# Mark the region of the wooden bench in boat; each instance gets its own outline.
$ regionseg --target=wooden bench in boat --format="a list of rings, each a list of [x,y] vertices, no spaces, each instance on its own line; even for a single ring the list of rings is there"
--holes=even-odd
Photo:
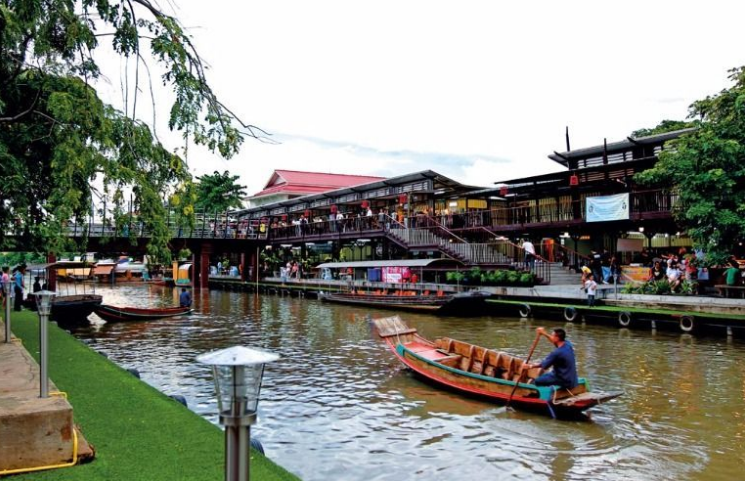
[[[440,338],[434,341],[437,348],[441,353],[448,355],[446,365],[465,371],[487,376],[516,381],[520,376],[524,361],[508,354],[448,338]],[[522,378],[523,383],[529,379],[534,379],[541,374],[541,368],[534,368],[527,371],[527,375]],[[453,359],[457,359],[457,364],[453,364]]]

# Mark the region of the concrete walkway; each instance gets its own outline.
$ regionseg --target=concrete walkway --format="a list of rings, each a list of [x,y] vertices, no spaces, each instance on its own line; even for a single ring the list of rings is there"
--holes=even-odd
[[[0,334],[3,338],[0,344],[0,475],[17,470],[35,469],[73,463],[74,458],[78,462],[93,459],[93,451],[73,423],[73,409],[64,396],[56,395],[40,399],[40,387],[39,366],[22,345],[19,339],[13,337],[10,343],[5,342],[4,334]],[[49,386],[50,393],[57,392],[57,388],[50,381]],[[5,333],[4,323],[0,320],[0,332]],[[77,438],[77,452],[74,451]]]

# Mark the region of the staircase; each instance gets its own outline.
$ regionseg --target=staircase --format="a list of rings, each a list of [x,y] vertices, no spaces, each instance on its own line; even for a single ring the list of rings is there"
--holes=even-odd
[[[468,265],[493,264],[512,264],[513,260],[497,250],[493,244],[485,243],[470,243],[454,235],[443,235],[433,229],[399,228],[391,228],[386,235],[398,244],[410,249],[416,248],[423,249],[437,249],[449,256],[459,260]]]
[[[581,283],[581,274],[575,272],[569,268],[562,265],[562,263],[554,262],[550,263],[549,262],[551,285],[574,285],[579,287]]]

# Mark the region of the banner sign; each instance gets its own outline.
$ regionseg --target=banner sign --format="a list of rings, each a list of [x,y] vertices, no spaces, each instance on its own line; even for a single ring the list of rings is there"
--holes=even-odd
[[[393,283],[402,283],[407,282],[410,277],[410,269],[407,267],[382,267],[382,282]]]
[[[621,277],[620,281],[627,283],[639,284],[644,283],[649,279],[650,275],[650,267],[643,267],[621,266]]]
[[[608,196],[590,197],[586,198],[586,222],[612,221],[619,220],[629,220],[629,193],[624,193]]]

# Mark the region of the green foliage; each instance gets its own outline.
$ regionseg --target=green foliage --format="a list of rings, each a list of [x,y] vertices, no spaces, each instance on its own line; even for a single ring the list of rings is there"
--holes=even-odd
[[[221,174],[216,171],[211,175],[204,175],[197,178],[199,182],[196,186],[196,197],[195,208],[200,211],[205,212],[216,212],[220,213],[224,212],[230,208],[239,208],[243,206],[243,198],[247,195],[245,187],[236,183],[239,178],[237,175],[230,175],[228,171],[225,171]]]
[[[462,283],[472,285],[495,286],[513,286],[530,287],[535,284],[536,278],[534,274],[530,272],[520,272],[512,270],[508,270],[482,271],[480,268],[476,267],[467,272],[457,271],[451,271],[446,273],[446,283]]]
[[[654,128],[645,128],[637,130],[631,133],[631,138],[637,138],[661,134],[678,130],[694,127],[695,123],[691,121],[671,120],[664,120]]]
[[[155,261],[170,261],[165,204],[174,206],[178,225],[193,226],[193,206],[196,196],[185,161],[164,148],[146,125],[137,121],[137,101],[142,85],[128,85],[123,95],[127,112],[120,112],[103,103],[88,81],[101,75],[93,56],[100,38],[111,39],[114,51],[131,62],[137,73],[148,55],[141,47],[150,46],[150,57],[165,72],[161,80],[176,93],[168,126],[228,158],[237,152],[244,135],[255,136],[256,128],[244,124],[220,103],[207,83],[204,65],[178,20],[162,12],[148,0],[117,1],[113,0],[50,0],[42,2],[21,0],[0,3],[0,187],[0,248],[21,244],[28,250],[43,252],[80,251],[85,247],[72,245],[64,230],[69,221],[85,222],[94,205],[106,201],[118,231],[129,222],[128,207],[130,191],[137,217],[153,235],[147,251]],[[243,133],[234,126],[237,122],[245,129]]]
[[[446,282],[451,283],[462,283],[465,277],[466,277],[464,273],[457,271],[455,272],[447,272],[446,275]]]
[[[698,290],[698,286],[696,282],[688,280],[683,280],[675,292],[671,291],[670,283],[665,279],[658,281],[651,281],[641,284],[636,284],[630,283],[623,286],[621,292],[627,294],[665,295],[686,295],[688,296],[697,294]]]
[[[660,155],[660,160],[653,168],[636,175],[635,179],[644,185],[668,187],[679,196],[674,209],[675,220],[685,228],[697,247],[702,248],[711,259],[710,264],[727,257],[745,233],[745,133],[745,68],[736,68],[729,73],[734,85],[718,94],[696,102],[690,108],[690,117],[697,119],[694,123],[699,129],[671,142]]]

